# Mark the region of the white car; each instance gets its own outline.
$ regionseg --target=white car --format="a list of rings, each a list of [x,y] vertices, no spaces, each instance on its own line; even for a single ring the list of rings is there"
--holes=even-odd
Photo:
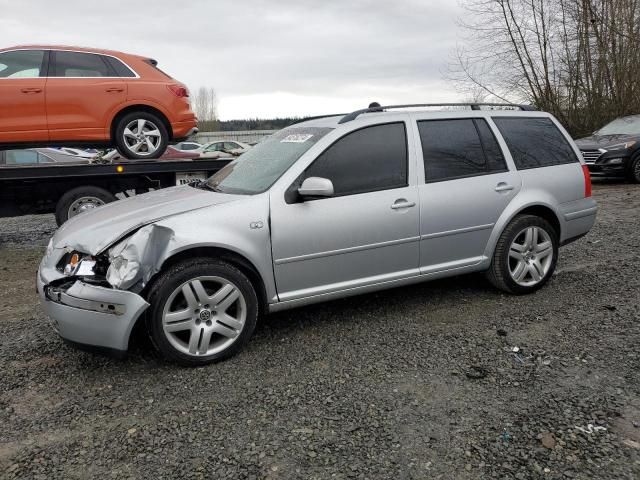
[[[246,152],[252,148],[251,146],[245,143],[237,141],[217,141],[204,144],[200,150],[199,149],[201,158],[222,158],[234,156],[238,156]]]
[[[96,155],[95,150],[93,153],[85,150],[73,148],[65,147],[61,147],[59,148],[49,148],[41,149],[45,152],[51,152],[55,154],[59,154],[73,156],[86,159],[93,159]]]

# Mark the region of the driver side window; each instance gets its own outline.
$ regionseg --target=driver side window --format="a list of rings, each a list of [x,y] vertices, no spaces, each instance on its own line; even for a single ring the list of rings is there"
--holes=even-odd
[[[408,162],[406,130],[403,121],[366,127],[347,134],[325,150],[305,172],[304,178],[319,177],[331,180],[334,187],[335,196],[343,196],[404,187],[408,185]]]

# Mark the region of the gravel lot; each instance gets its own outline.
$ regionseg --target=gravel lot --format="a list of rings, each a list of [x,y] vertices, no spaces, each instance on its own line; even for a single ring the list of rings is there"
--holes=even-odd
[[[55,225],[50,215],[0,220],[0,478],[118,478],[313,479],[318,478],[423,479],[533,478],[640,479],[640,213],[640,186],[601,182],[593,187],[601,208],[597,225],[589,236],[561,250],[558,272],[547,287],[532,296],[510,297],[493,290],[480,276],[461,277],[373,294],[277,314],[263,320],[244,353],[224,363],[200,369],[184,369],[163,363],[141,339],[127,360],[118,361],[73,350],[63,345],[46,323],[34,292],[35,269]]]

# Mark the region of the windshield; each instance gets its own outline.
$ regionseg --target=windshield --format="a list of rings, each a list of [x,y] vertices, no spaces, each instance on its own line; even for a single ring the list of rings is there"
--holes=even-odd
[[[242,194],[257,194],[265,191],[309,149],[332,129],[324,127],[288,127],[268,137],[236,160],[223,168],[207,180],[206,185],[211,189],[225,193]]]
[[[605,126],[596,132],[597,135],[640,135],[640,115],[636,115],[632,116],[624,117],[615,120]]]

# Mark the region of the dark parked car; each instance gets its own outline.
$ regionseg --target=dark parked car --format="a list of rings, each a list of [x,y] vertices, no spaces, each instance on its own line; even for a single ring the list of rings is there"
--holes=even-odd
[[[591,136],[575,140],[582,153],[585,161],[593,176],[608,176],[625,177],[636,183],[640,183],[640,115],[633,115],[616,119],[595,132]]]

